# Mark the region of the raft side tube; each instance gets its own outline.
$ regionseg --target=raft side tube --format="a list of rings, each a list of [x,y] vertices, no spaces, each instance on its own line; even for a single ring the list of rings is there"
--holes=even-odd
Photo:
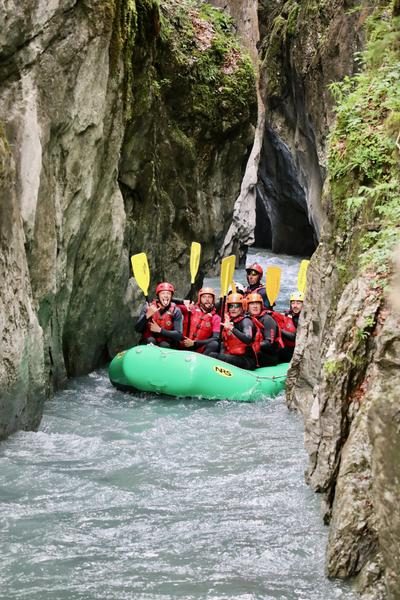
[[[251,372],[199,353],[181,350],[167,349],[152,345],[143,345],[134,347],[116,356],[111,363],[109,369],[110,380],[115,385],[131,387],[136,390],[179,397],[190,397],[214,400],[229,400],[250,402],[277,395],[284,389],[288,364],[281,364],[274,367],[264,367]]]

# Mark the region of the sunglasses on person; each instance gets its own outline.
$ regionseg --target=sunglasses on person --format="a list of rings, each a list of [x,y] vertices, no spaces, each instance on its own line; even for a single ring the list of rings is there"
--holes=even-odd
[[[259,273],[257,271],[253,270],[249,270],[248,272],[247,270],[248,275],[259,276]]]
[[[241,308],[242,305],[239,303],[231,303],[233,304],[229,304],[228,307],[229,309],[234,308]]]

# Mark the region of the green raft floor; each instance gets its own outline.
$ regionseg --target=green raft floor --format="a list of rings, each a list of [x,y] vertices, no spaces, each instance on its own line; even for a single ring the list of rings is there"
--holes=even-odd
[[[154,345],[140,345],[129,349],[116,355],[109,366],[109,377],[112,384],[119,389],[130,391],[141,391],[182,398],[186,397],[210,400],[228,400],[246,402],[253,402],[277,395],[284,389],[289,362],[270,367],[265,367],[250,371],[239,368],[196,352],[161,348]]]

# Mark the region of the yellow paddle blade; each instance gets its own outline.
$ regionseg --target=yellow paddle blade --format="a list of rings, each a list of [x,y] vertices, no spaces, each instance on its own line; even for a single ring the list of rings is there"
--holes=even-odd
[[[280,289],[281,270],[280,267],[274,266],[269,266],[266,270],[266,293],[271,306],[274,304],[278,296]]]
[[[299,271],[298,270],[297,286],[298,290],[304,293],[306,288],[306,278],[308,266],[310,261],[308,260],[302,260],[300,264]]]
[[[150,275],[147,257],[145,253],[139,253],[131,257],[131,262],[132,266],[133,274],[138,285],[143,292],[146,298],[148,295],[148,289],[150,281]]]
[[[190,268],[191,280],[191,284],[194,284],[199,267],[201,251],[201,247],[200,243],[192,242],[191,246],[190,259]]]
[[[237,292],[237,290],[235,282],[232,280],[230,284],[231,290],[232,290],[232,294],[238,293]]]
[[[231,254],[230,256],[223,258],[221,262],[220,286],[221,290],[220,293],[221,297],[226,297],[229,285],[232,281],[235,268],[236,256]]]

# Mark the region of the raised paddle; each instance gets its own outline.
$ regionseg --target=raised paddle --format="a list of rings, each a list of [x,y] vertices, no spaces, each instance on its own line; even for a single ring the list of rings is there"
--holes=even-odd
[[[139,287],[143,292],[146,300],[148,303],[148,291],[150,280],[150,275],[147,257],[145,253],[141,252],[143,253],[136,254],[131,257],[131,263],[134,277]]]
[[[308,266],[310,261],[308,260],[302,260],[299,268],[297,280],[297,289],[303,293],[305,293],[307,280],[306,282],[306,279]]]
[[[190,267],[191,283],[191,287],[188,296],[189,299],[192,300],[195,280],[198,272],[200,262],[201,248],[200,243],[196,242],[192,242],[191,246],[190,257]]]
[[[226,298],[229,286],[233,279],[234,272],[235,268],[236,256],[231,254],[230,256],[223,258],[221,262],[220,287],[220,291],[221,303],[220,308],[221,322],[219,338],[218,347],[218,353],[220,350],[222,337],[223,325],[224,314],[225,312]]]
[[[190,290],[185,299],[193,300],[194,285],[195,281],[198,271],[200,262],[201,248],[200,243],[196,242],[192,242],[191,246],[190,257],[190,265],[191,285]],[[187,309],[186,325],[185,329],[189,336],[190,329],[191,315],[191,310]]]
[[[280,288],[281,271],[280,267],[274,266],[269,266],[266,270],[266,290],[267,298],[272,308],[278,296]]]
[[[223,258],[221,262],[220,287],[220,296],[226,299],[227,292],[230,284],[233,280],[236,259],[235,255],[230,255],[230,256]]]

